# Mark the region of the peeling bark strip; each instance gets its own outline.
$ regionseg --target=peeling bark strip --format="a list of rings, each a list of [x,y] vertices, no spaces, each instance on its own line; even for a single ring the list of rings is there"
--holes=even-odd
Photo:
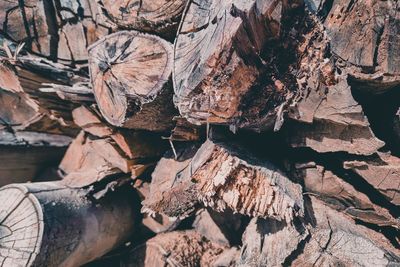
[[[11,0],[9,1],[1,1],[0,6],[0,30],[11,39],[16,42],[24,42],[25,46],[28,50],[54,60],[59,60],[71,63],[80,63],[88,60],[87,46],[94,42],[99,38],[109,33],[110,29],[106,26],[102,25],[96,22],[98,14],[95,5],[88,0]]]
[[[143,245],[139,246],[130,252],[129,256],[123,260],[123,266],[127,267],[146,266],[196,266],[214,266],[212,263],[218,259],[218,255],[223,252],[224,247],[211,242],[194,231],[177,231],[175,232],[160,234],[149,240]]]
[[[71,189],[54,182],[10,185],[0,189],[0,200],[2,204],[0,208],[0,266],[47,266],[51,267],[62,266],[80,266],[101,256],[124,241],[133,230],[133,221],[134,217],[133,208],[129,194],[115,194],[103,203],[95,205],[87,197],[87,192],[82,189]]]
[[[134,0],[136,1],[119,0],[115,1],[111,0],[97,0],[105,16],[119,26],[123,28],[138,30],[147,32],[168,33],[173,33],[176,29],[180,20],[183,10],[187,1],[185,0]]]
[[[276,69],[281,67],[287,70],[287,66],[282,67],[273,61],[274,53],[268,53],[263,59],[263,52],[268,41],[271,51],[276,47],[286,50],[291,43],[287,40],[285,49],[279,40],[285,32],[292,29],[283,27],[285,16],[298,6],[300,1],[274,1],[246,1],[236,0],[218,1],[206,0],[198,3],[194,1],[190,2],[177,35],[174,52],[175,59],[173,72],[174,78],[175,102],[182,116],[186,117],[191,122],[197,124],[213,123],[222,124],[232,124],[242,127],[260,129],[273,127],[278,106],[285,101],[286,96],[290,94],[290,86],[284,86]],[[245,118],[241,118],[242,113],[247,114]],[[270,66],[271,70],[265,72]]]
[[[172,117],[176,114],[172,102],[172,88],[169,80],[172,68],[172,48],[170,44],[159,37],[132,31],[122,31],[108,36],[98,41],[89,48],[91,78],[96,99],[103,116],[113,125],[121,127],[159,131],[163,131],[173,127]]]

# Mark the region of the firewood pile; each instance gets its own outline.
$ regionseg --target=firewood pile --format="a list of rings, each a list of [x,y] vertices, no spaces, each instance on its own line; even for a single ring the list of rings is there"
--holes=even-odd
[[[395,0],[132,0],[2,0],[0,4],[0,187],[0,267],[41,266],[86,267],[115,266],[127,267],[190,266],[400,266],[400,3]]]

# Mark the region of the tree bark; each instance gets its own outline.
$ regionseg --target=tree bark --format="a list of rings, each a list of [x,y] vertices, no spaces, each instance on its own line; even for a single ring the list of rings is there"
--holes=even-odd
[[[172,67],[172,49],[170,44],[159,37],[132,31],[123,31],[108,36],[98,41],[89,48],[91,78],[96,99],[102,114],[109,123],[116,126],[135,129],[141,129],[155,131],[164,131],[173,127],[172,119],[176,113],[172,103],[172,89],[169,79]]]
[[[106,201],[97,204],[90,200],[87,190],[67,188],[58,183],[48,182],[44,183],[11,185],[0,189],[0,196],[2,204],[0,211],[1,254],[0,258],[1,266],[79,266],[97,258],[124,242],[132,232],[135,218],[134,210],[128,192],[115,194]]]

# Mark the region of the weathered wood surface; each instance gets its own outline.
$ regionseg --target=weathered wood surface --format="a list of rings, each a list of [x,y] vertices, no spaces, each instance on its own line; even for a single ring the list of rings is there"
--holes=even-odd
[[[134,208],[128,193],[115,194],[104,202],[96,204],[88,199],[87,191],[80,189],[71,189],[54,182],[25,184],[10,185],[0,189],[0,198],[2,204],[0,208],[0,243],[1,247],[0,266],[80,266],[103,255],[126,240],[129,235],[133,231],[134,213]]]
[[[56,167],[61,160],[65,152],[67,147],[71,141],[71,137],[32,132],[21,132],[11,133],[1,130],[0,131],[0,186],[2,186],[13,183],[25,182],[32,181],[42,174],[48,167]]]
[[[290,43],[285,36],[287,31],[291,30],[291,23],[295,24],[296,16],[292,16],[293,21],[288,24],[286,20],[292,11],[299,7],[301,1],[238,1],[234,0],[224,1],[210,1],[190,2],[186,11],[175,42],[174,56],[175,60],[173,72],[174,76],[175,102],[182,116],[186,117],[191,122],[197,124],[213,123],[222,124],[227,124],[259,130],[273,127],[278,107],[285,102],[287,96],[293,88],[284,85],[280,79],[290,79],[289,75],[277,73],[274,68],[285,68],[289,66],[280,66],[274,61],[274,57],[280,57],[282,49],[288,49]],[[286,58],[282,60],[291,60]]]
[[[358,191],[350,184],[322,166],[318,165],[313,162],[309,162],[307,163],[297,164],[296,169],[298,179],[304,183],[304,191],[324,201],[329,206],[356,220],[360,220],[364,222],[380,226],[388,226],[400,229],[400,223],[399,219],[394,217],[388,209],[380,206],[371,201],[372,197],[367,195],[362,192]],[[381,176],[376,172],[373,174],[378,177]]]
[[[172,47],[168,42],[156,36],[141,33],[134,31],[122,31],[107,36],[94,44],[89,48],[91,78],[96,99],[103,116],[113,125],[127,128],[157,131],[164,131],[173,127],[172,119],[176,113],[172,103],[172,88],[169,80],[172,68]]]
[[[88,60],[87,46],[94,42],[101,37],[109,33],[110,29],[108,25],[102,25],[98,21],[98,13],[96,5],[93,1],[83,0],[29,0],[25,1],[12,0],[0,2],[0,30],[9,38],[17,43],[21,42],[25,43],[25,47],[30,51],[56,61],[61,61],[74,64],[79,63],[83,63]]]
[[[107,0],[98,0],[97,2],[106,18],[116,24],[121,28],[138,30],[146,32],[157,33],[164,36],[173,37],[177,28],[187,0],[155,0],[133,1],[119,0],[115,1]]]
[[[181,167],[176,171],[172,171],[171,165],[160,161],[154,173],[151,188],[154,192],[151,198],[144,202],[144,207],[154,211],[161,211],[171,216],[188,216],[196,207],[197,202],[221,212],[229,208],[238,213],[250,216],[271,217],[281,220],[291,221],[296,216],[300,215],[304,212],[301,186],[290,181],[288,177],[271,164],[259,161],[251,157],[247,152],[229,144],[215,143],[208,139],[192,158],[182,162],[172,159],[168,160],[176,163]],[[164,175],[166,171],[170,172]]]
[[[392,203],[400,207],[400,160],[399,158],[386,153],[379,153],[375,156],[364,160],[355,159],[357,160],[349,160],[344,162],[344,167],[353,171],[360,175],[364,179]]]
[[[130,252],[127,258],[123,260],[122,266],[128,267],[151,266],[212,266],[213,263],[223,251],[224,247],[211,242],[194,231],[177,231],[175,232],[160,234],[149,240],[144,244],[137,247]]]

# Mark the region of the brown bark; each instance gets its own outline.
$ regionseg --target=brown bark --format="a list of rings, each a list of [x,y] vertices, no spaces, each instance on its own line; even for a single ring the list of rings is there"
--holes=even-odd
[[[164,131],[173,127],[172,117],[176,114],[172,102],[172,89],[169,79],[172,67],[172,49],[170,44],[157,36],[149,35],[133,31],[123,31],[108,36],[98,41],[89,48],[91,78],[96,99],[102,114],[109,123],[116,126],[135,129],[141,129],[155,131]]]
[[[0,209],[0,238],[1,249],[0,262],[2,266],[80,266],[101,256],[127,239],[128,235],[133,232],[134,209],[128,194],[120,193],[114,195],[101,204],[96,204],[89,200],[87,191],[80,189],[71,189],[54,182],[12,185],[0,189],[0,197],[2,205]]]

